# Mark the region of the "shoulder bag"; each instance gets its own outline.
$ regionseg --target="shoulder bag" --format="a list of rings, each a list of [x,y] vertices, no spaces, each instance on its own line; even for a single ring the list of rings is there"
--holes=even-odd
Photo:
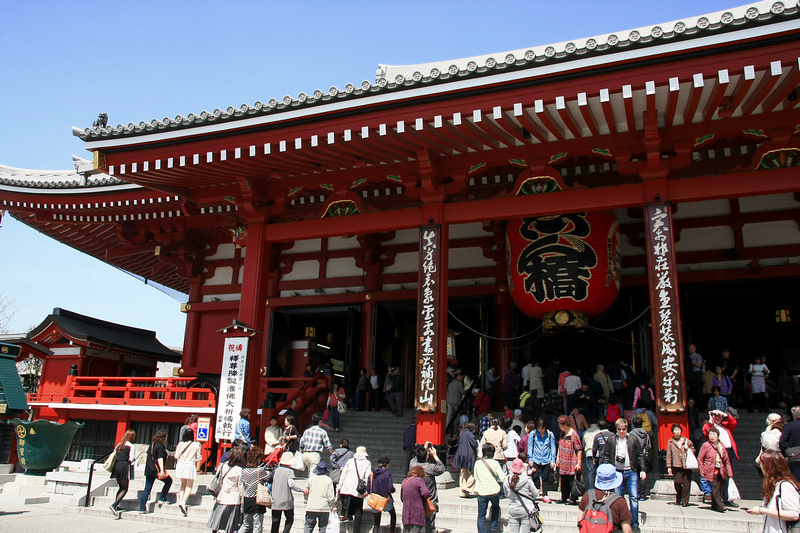
[[[685,449],[686,453],[685,468],[691,470],[697,470],[699,467],[697,459],[694,453],[689,449]]]
[[[366,481],[361,478],[358,469],[357,461],[354,457],[352,460],[354,464],[354,468],[358,481],[356,491],[357,489],[358,494],[362,496],[367,493],[367,488]]]
[[[435,503],[431,499],[430,497],[426,497],[423,502],[423,506],[425,510],[426,516],[429,516],[437,512],[438,510]],[[410,478],[408,478],[402,482],[401,487],[401,492],[403,488]]]
[[[210,483],[207,488],[208,492],[215,496],[219,495],[225,477],[232,467],[229,467],[225,473],[226,474],[222,474],[222,470],[225,465],[221,465],[217,471],[214,477]]]
[[[257,466],[258,478],[256,497],[256,504],[261,505],[267,507],[271,507],[274,501],[269,488],[266,477],[262,482],[261,473],[261,468]]]
[[[800,532],[800,521],[793,521],[783,520],[780,515],[781,509],[781,494],[782,486],[783,482],[778,482],[778,495],[776,498],[776,509],[778,513],[778,517],[779,521],[786,523],[786,529],[787,533],[796,533]],[[764,519],[765,526],[766,524],[766,516]]]
[[[482,458],[481,461],[484,465],[489,471],[492,475],[499,486],[499,494],[504,497],[503,482],[497,475],[491,467],[486,461],[486,460]]]
[[[383,512],[385,508],[388,503],[388,497],[384,497],[374,492],[370,492],[370,493],[367,499],[367,505],[373,509],[379,512]],[[372,488],[374,476],[371,472],[370,477],[370,488]]]
[[[518,496],[519,500],[518,500],[527,514],[530,520],[530,532],[540,532],[543,526],[543,521],[541,518],[538,506],[533,498],[522,494],[515,490],[512,491]],[[532,503],[532,510],[529,510],[522,498],[529,499]]]
[[[117,447],[115,447],[106,459],[103,464],[103,468],[109,472],[113,471],[116,463],[117,451]]]
[[[159,465],[153,453],[153,446],[151,443],[150,450],[150,454],[157,472],[157,479],[164,481],[170,477],[165,468],[163,471],[159,466]]]

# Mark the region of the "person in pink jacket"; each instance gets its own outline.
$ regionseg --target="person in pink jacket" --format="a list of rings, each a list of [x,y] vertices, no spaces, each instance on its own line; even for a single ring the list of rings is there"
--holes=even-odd
[[[700,475],[708,481],[712,488],[712,500],[711,509],[720,513],[725,511],[724,499],[727,499],[727,495],[728,481],[732,478],[733,474],[729,456],[726,449],[719,440],[719,430],[715,427],[709,427],[707,435],[709,440],[703,444],[697,457]]]

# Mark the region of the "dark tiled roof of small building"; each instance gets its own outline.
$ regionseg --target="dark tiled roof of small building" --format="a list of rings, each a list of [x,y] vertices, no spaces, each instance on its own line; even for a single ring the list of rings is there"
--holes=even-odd
[[[83,315],[57,307],[40,325],[29,334],[30,339],[34,337],[52,322],[67,335],[75,339],[105,345],[110,347],[154,357],[161,361],[176,362],[181,362],[181,354],[169,348],[158,341],[154,331],[136,328],[106,321]]]

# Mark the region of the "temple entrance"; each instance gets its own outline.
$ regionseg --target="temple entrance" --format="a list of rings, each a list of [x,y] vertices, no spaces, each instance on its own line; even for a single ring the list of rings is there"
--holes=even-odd
[[[285,309],[274,313],[271,328],[268,370],[269,377],[301,377],[307,365],[311,365],[312,372],[319,369],[326,373],[330,372],[340,380],[348,393],[354,388],[359,369],[361,315],[360,306],[338,306],[334,307],[304,308]]]

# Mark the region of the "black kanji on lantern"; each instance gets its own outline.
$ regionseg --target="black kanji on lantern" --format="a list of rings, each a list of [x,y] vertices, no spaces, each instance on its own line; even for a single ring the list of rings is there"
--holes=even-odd
[[[591,228],[585,218],[586,212],[552,217],[526,218],[521,221],[520,235],[531,243],[524,248],[517,261],[517,269],[519,274],[525,277],[525,289],[540,303],[561,298],[569,298],[582,302],[587,296],[591,269],[597,265],[597,257],[593,249],[583,240],[590,234]]]

